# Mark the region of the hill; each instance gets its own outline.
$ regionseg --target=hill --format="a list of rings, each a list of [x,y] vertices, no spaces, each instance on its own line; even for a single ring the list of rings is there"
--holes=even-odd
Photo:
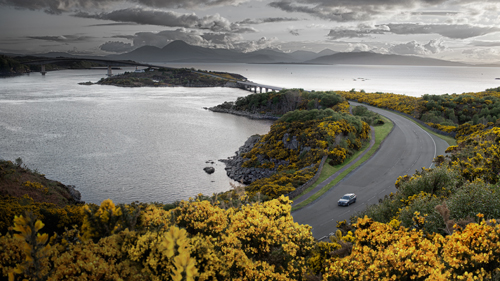
[[[368,52],[351,52],[349,53],[337,53],[332,55],[322,56],[305,62],[307,63],[320,64],[346,64],[369,65],[400,65],[433,66],[467,66],[467,64],[442,60],[413,56],[407,56],[387,54],[383,54]]]
[[[28,66],[22,64],[18,61],[8,56],[0,55],[0,75],[8,75],[26,73],[30,72],[30,70]]]
[[[16,163],[10,161],[0,160],[0,196],[24,197],[22,195],[27,195],[37,202],[44,203],[52,203],[58,206],[62,207],[80,202],[80,193],[71,186],[66,186],[59,182],[47,179],[44,175],[30,169],[22,164],[21,158],[17,158]]]

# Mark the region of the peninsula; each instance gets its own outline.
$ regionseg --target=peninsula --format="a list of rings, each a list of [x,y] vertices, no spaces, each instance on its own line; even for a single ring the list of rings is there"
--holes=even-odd
[[[8,76],[15,75],[28,74],[32,72],[39,72],[42,70],[40,64],[35,64],[29,65],[28,62],[38,60],[46,59],[46,57],[34,56],[12,56],[0,55],[0,76]],[[45,65],[45,71],[51,71],[69,69],[89,69],[97,67],[103,67],[103,65],[99,63],[85,60],[77,60],[73,61],[69,61],[59,62],[57,64],[51,63]]]

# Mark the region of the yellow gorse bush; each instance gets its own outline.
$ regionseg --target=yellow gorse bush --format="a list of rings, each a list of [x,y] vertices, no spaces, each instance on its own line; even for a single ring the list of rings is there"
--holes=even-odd
[[[495,220],[483,221],[478,224],[470,224],[464,229],[444,237],[439,234],[427,238],[422,230],[412,230],[402,227],[395,228],[383,223],[378,223],[366,217],[359,218],[356,224],[356,243],[352,250],[352,254],[342,259],[332,259],[323,276],[325,280],[461,280],[485,280],[492,277],[492,273],[498,273],[498,267],[500,263],[500,226]],[[418,215],[420,221],[422,217]]]
[[[370,128],[368,124],[351,116],[350,121],[346,119],[335,120],[335,118],[314,119],[305,121],[277,122],[272,125],[269,133],[263,136],[248,153],[242,155],[246,160],[242,166],[258,168],[275,169],[277,173],[269,177],[257,180],[246,187],[247,192],[252,196],[259,193],[275,198],[292,191],[313,177],[323,157],[328,156],[332,165],[342,164],[351,152],[362,148],[362,143],[368,139],[370,134]],[[286,146],[293,138],[299,144],[295,150]],[[345,147],[341,146],[341,141],[345,139]]]
[[[49,189],[41,184],[42,183],[34,182],[26,181],[25,183],[24,181],[24,186],[40,190],[44,193],[42,194],[48,194],[49,190]]]
[[[305,278],[307,271],[307,259],[315,244],[310,227],[296,223],[290,215],[291,203],[287,197],[283,197],[262,203],[243,205],[225,210],[206,201],[194,201],[184,202],[170,212],[165,211],[156,204],[136,207],[140,210],[134,230],[115,227],[121,222],[125,223],[129,215],[137,209],[123,204],[116,205],[110,200],[105,200],[100,206],[86,205],[84,224],[53,238],[48,243],[48,235],[39,233],[44,224],[33,216],[15,218],[13,230],[17,232],[18,241],[10,235],[0,236],[0,248],[10,254],[0,261],[3,276],[9,275],[12,280],[17,275],[36,280],[99,280],[253,280],[267,278],[285,280]],[[35,267],[39,265],[39,270],[28,270]],[[103,229],[114,229],[104,233]]]
[[[471,181],[477,178],[480,178],[490,183],[494,183],[498,182],[500,170],[500,127],[495,127],[489,130],[479,131],[468,136],[458,140],[458,146],[452,146],[447,149],[447,152],[453,152],[449,164],[452,169],[459,170],[464,178]]]

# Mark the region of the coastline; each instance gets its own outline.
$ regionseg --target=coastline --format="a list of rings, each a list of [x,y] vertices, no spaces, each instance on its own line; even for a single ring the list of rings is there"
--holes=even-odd
[[[231,114],[239,116],[243,116],[251,119],[270,120],[278,120],[280,117],[275,116],[271,115],[255,113],[250,113],[243,111],[239,111],[230,109],[226,109],[220,108],[216,106],[216,107],[205,108],[210,111],[214,112]]]

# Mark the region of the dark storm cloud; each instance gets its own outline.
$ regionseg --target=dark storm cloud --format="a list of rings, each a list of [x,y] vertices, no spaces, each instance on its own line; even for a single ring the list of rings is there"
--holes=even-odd
[[[500,31],[500,28],[496,27],[492,27],[476,26],[467,24],[455,25],[433,24],[419,24],[406,23],[402,24],[388,24],[391,33],[400,34],[438,34],[448,38],[457,39],[464,39],[468,38],[475,37],[487,34]]]
[[[117,41],[109,41],[98,47],[102,50],[108,52],[121,53],[133,50],[135,48],[129,43],[125,43]]]
[[[334,7],[319,5],[314,7],[303,5],[299,5],[286,1],[276,1],[269,4],[272,7],[280,9],[287,12],[299,12],[309,14],[316,17],[329,20],[336,21],[347,21],[362,20],[366,20],[370,19],[372,14],[376,14],[377,13],[368,7],[365,9],[359,9],[355,11],[351,9],[346,9],[342,7]]]
[[[271,7],[277,8],[287,12],[296,12],[305,13],[323,19],[342,22],[371,20],[376,16],[398,11],[404,9],[409,9],[422,6],[431,7],[445,3],[456,4],[456,1],[450,0],[301,0],[297,1],[287,0],[280,0],[269,3]],[[475,2],[485,2],[481,0],[459,0],[460,4]]]
[[[29,36],[26,38],[40,40],[57,42],[66,43],[83,42],[87,41],[93,37],[84,36],[70,35],[62,35],[60,36]]]
[[[244,0],[130,0],[126,2],[136,2],[150,7],[165,8],[191,8],[203,6],[218,6],[235,5],[246,2],[248,1]]]
[[[120,22],[131,22],[139,24],[145,24],[172,27],[180,27],[202,29],[207,29],[216,32],[226,32],[228,31],[240,33],[251,32],[255,32],[255,30],[251,28],[243,28],[236,24],[231,23],[225,18],[217,14],[203,17],[199,17],[195,14],[182,14],[170,11],[148,10],[140,8],[128,8],[107,13],[93,14],[82,12],[73,15],[73,16],[85,18],[91,18],[105,20],[110,20]]]
[[[275,17],[271,18],[253,19],[250,19],[248,18],[242,21],[236,22],[238,24],[249,24],[247,25],[254,24],[271,23],[280,22],[299,21],[299,19],[297,18],[292,18]]]
[[[246,1],[244,0],[0,0],[0,6],[9,6],[21,9],[38,10],[43,10],[48,13],[55,14],[59,14],[66,12],[91,8],[100,8],[105,7],[111,4],[120,3],[124,3],[141,4],[149,7],[158,8],[190,8],[208,6],[236,5]]]
[[[10,6],[21,9],[38,10],[43,10],[48,13],[53,14],[59,14],[70,11],[77,8],[97,8],[113,3],[122,2],[122,0],[0,0],[0,6]]]

